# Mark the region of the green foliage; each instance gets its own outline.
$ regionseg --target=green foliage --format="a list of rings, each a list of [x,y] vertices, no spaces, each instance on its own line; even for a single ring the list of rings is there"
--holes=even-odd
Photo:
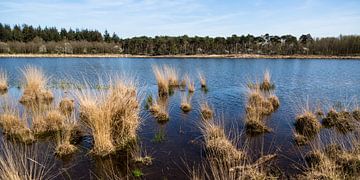
[[[236,54],[240,53],[247,54],[282,55],[304,54],[311,55],[360,55],[360,36],[355,35],[312,39],[310,34],[300,36],[300,38],[290,35],[277,36],[266,34],[261,36],[245,35],[240,36],[234,35],[230,37],[188,37],[187,35],[174,37],[166,36],[147,37],[145,36],[122,39],[121,40],[117,34],[113,33],[112,36],[106,30],[103,34],[96,30],[80,29],[73,30],[71,29],[67,30],[63,28],[59,30],[55,27],[34,27],[30,25],[16,25],[12,27],[9,25],[0,23],[0,42],[5,42],[0,45],[0,53],[45,53],[91,54],[104,53],[117,54],[121,53],[139,55],[169,55],[184,54],[188,55],[201,54]],[[39,50],[40,46],[42,50]]]
[[[133,176],[136,177],[142,177],[143,175],[142,171],[140,169],[136,169],[132,171]]]

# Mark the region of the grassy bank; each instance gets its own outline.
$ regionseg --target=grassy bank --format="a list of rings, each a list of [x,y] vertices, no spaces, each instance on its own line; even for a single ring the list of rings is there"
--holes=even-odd
[[[182,54],[174,55],[160,55],[156,56],[146,55],[142,55],[120,54],[0,54],[0,58],[16,58],[25,57],[48,58],[225,58],[234,59],[238,58],[243,59],[256,59],[260,58],[261,59],[360,59],[360,56],[339,56],[317,55],[271,55],[249,54],[224,54],[220,55],[216,54],[208,54],[186,55]]]

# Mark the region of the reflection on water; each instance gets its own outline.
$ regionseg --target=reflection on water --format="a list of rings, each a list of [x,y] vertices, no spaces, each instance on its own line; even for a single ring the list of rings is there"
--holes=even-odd
[[[360,86],[360,61],[352,60],[305,60],[225,59],[164,59],[88,58],[0,58],[0,69],[5,69],[9,75],[11,88],[8,93],[13,98],[18,100],[21,95],[21,90],[17,88],[20,83],[21,74],[20,69],[28,65],[34,65],[40,67],[51,77],[52,81],[66,87],[66,82],[72,81],[80,84],[84,79],[97,85],[99,79],[115,74],[124,74],[136,77],[142,89],[146,95],[155,95],[157,91],[156,81],[152,71],[152,65],[161,65],[166,64],[177,68],[182,76],[187,72],[191,78],[195,80],[195,93],[191,96],[192,110],[185,114],[180,108],[182,92],[178,90],[168,99],[168,107],[170,119],[166,124],[158,124],[156,119],[146,111],[141,112],[143,124],[139,131],[139,136],[143,149],[154,158],[152,165],[141,169],[148,179],[157,179],[162,176],[171,179],[183,179],[186,168],[183,161],[186,161],[189,166],[200,163],[203,152],[201,144],[201,136],[198,126],[200,118],[200,104],[205,98],[215,110],[217,117],[223,120],[227,129],[238,129],[239,133],[243,133],[243,121],[245,114],[246,82],[260,79],[265,69],[269,69],[273,80],[276,85],[276,93],[280,100],[281,104],[280,108],[269,117],[268,126],[273,129],[273,132],[254,138],[244,137],[243,141],[249,141],[250,153],[255,156],[262,151],[268,153],[276,152],[282,155],[278,157],[277,164],[283,171],[290,172],[297,171],[289,165],[301,159],[299,151],[306,150],[306,147],[298,149],[292,142],[292,127],[300,103],[307,99],[314,104],[318,101],[325,102],[348,101],[355,97],[359,98]],[[83,139],[81,144],[82,150],[73,157],[65,161],[56,160],[57,166],[65,168],[72,179],[88,179],[104,172],[103,169],[112,170],[118,170],[118,176],[122,176],[130,171],[126,165],[126,157],[115,157],[105,162],[101,162],[87,154],[92,140],[90,136]],[[198,72],[202,72],[207,80],[208,92],[201,91]],[[54,94],[61,94],[60,90],[56,89]]]

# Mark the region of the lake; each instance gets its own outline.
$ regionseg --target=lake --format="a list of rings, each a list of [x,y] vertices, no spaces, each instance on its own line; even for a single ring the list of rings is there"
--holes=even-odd
[[[188,175],[187,166],[199,165],[204,156],[201,134],[198,125],[201,120],[199,108],[201,100],[205,99],[214,107],[217,119],[221,119],[226,126],[226,130],[235,129],[240,133],[244,132],[244,123],[246,99],[246,86],[248,82],[262,79],[263,74],[266,69],[270,71],[272,80],[277,88],[275,92],[280,101],[280,108],[268,118],[267,123],[273,132],[254,137],[248,137],[243,133],[242,139],[250,142],[249,153],[255,156],[262,152],[279,154],[275,164],[283,171],[289,174],[298,172],[297,168],[291,165],[295,164],[299,165],[303,163],[301,154],[306,153],[307,147],[298,147],[294,144],[292,132],[296,114],[300,111],[300,106],[307,101],[314,106],[319,102],[329,105],[340,102],[344,104],[351,103],[360,96],[360,60],[335,60],[319,59],[297,60],[279,59],[275,60],[261,59],[214,59],[140,58],[0,58],[0,69],[6,70],[9,76],[10,89],[8,94],[15,99],[21,97],[21,91],[17,88],[21,78],[21,69],[27,65],[34,65],[43,69],[45,73],[51,77],[50,83],[59,82],[63,80],[80,82],[84,79],[96,82],[99,78],[119,74],[123,74],[136,78],[144,95],[157,95],[157,84],[152,69],[152,65],[168,65],[176,68],[181,76],[187,72],[195,81],[196,89],[192,99],[193,110],[188,113],[184,114],[180,108],[181,91],[176,91],[169,99],[169,108],[170,120],[164,124],[159,124],[144,108],[141,113],[142,124],[138,134],[141,144],[141,148],[154,158],[152,166],[141,167],[146,179],[183,179]],[[63,160],[55,159],[58,167],[69,167],[68,174],[73,179],[83,179],[94,178],[100,166],[97,159],[87,154],[91,146],[91,137],[83,139],[81,144],[82,150],[71,159]],[[197,72],[203,73],[207,79],[208,92],[201,91]],[[165,137],[161,142],[157,142],[154,137],[160,133]],[[60,175],[59,179],[66,178],[68,175]],[[57,88],[52,87],[54,92],[61,91]],[[45,145],[53,146],[52,143],[44,142]]]

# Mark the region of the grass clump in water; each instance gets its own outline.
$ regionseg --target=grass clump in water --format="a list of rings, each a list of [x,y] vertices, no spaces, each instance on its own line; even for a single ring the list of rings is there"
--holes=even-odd
[[[179,80],[178,75],[179,77],[177,70],[173,67],[171,67],[166,65],[162,67],[164,68],[163,69],[167,78],[168,82],[170,88],[178,87],[179,85]]]
[[[190,93],[194,93],[195,91],[195,85],[194,81],[190,79],[190,78],[186,73],[184,80],[185,78],[185,80],[187,84],[189,94]]]
[[[7,92],[8,88],[8,79],[6,71],[3,71],[1,68],[0,70],[0,94],[2,94],[6,92]]]
[[[130,142],[135,141],[137,128],[138,128],[140,123],[139,114],[139,107],[136,87],[134,82],[116,78],[114,82],[110,81],[110,88],[107,90],[103,90],[96,92],[91,91],[89,88],[85,91],[78,92],[76,96],[78,97],[80,105],[80,111],[83,121],[91,128],[94,139],[94,146],[92,150],[93,153],[100,156],[106,156],[118,150],[125,148]]]
[[[182,95],[180,109],[181,107],[182,111],[186,113],[187,112],[188,112],[192,109],[191,102],[191,96],[188,96]]]
[[[41,69],[31,66],[26,66],[22,71],[24,78],[24,91],[22,96],[20,100],[20,103],[26,104],[31,103],[31,104],[38,103],[48,103],[52,101],[53,100],[53,96],[51,92],[45,88],[48,81],[48,79],[45,75]]]
[[[55,154],[60,157],[65,157],[71,155],[77,151],[78,150],[76,146],[71,143],[72,136],[75,129],[78,126],[77,123],[75,116],[70,117],[68,116],[65,121],[62,130],[59,132],[58,141],[55,151]]]
[[[345,109],[343,109],[338,112],[333,108],[331,108],[327,114],[325,118],[323,118],[322,123],[324,126],[328,128],[335,127],[339,132],[344,133],[350,132],[355,130],[356,126],[355,120],[356,122],[356,116],[354,116],[354,113],[350,112]]]
[[[301,135],[307,138],[312,138],[320,132],[321,126],[321,125],[317,119],[315,114],[309,110],[305,110],[295,118],[295,129],[297,134],[298,132],[298,135]]]
[[[207,89],[207,85],[206,78],[203,73],[199,73],[199,77],[201,88],[206,89]]]
[[[271,90],[275,88],[275,86],[271,81],[271,77],[270,72],[269,70],[265,70],[263,78],[263,82],[261,83],[259,87],[260,87],[261,90],[267,91]]]
[[[12,111],[6,111],[0,115],[0,125],[3,129],[3,133],[8,137],[19,141],[25,143],[31,143],[35,140],[31,131],[28,127],[26,122],[26,118],[20,116],[18,112]]]
[[[208,120],[213,118],[213,111],[209,104],[207,102],[203,102],[203,104],[202,102],[200,106],[201,114],[203,119]]]
[[[39,137],[53,136],[63,128],[63,125],[66,118],[58,109],[48,109],[50,110],[45,110],[45,112],[40,111],[42,110],[37,110],[33,111],[32,118],[32,130],[35,135]]]
[[[156,100],[152,102],[151,106],[150,106],[149,110],[154,116],[157,120],[160,123],[169,121],[169,115],[167,107],[167,101],[168,100],[159,98],[159,99]]]
[[[164,72],[164,68],[159,67],[157,66],[153,66],[153,72],[154,72],[158,87],[158,94],[161,98],[162,97],[166,96],[165,97],[169,95],[169,82],[166,76],[166,73]]]

